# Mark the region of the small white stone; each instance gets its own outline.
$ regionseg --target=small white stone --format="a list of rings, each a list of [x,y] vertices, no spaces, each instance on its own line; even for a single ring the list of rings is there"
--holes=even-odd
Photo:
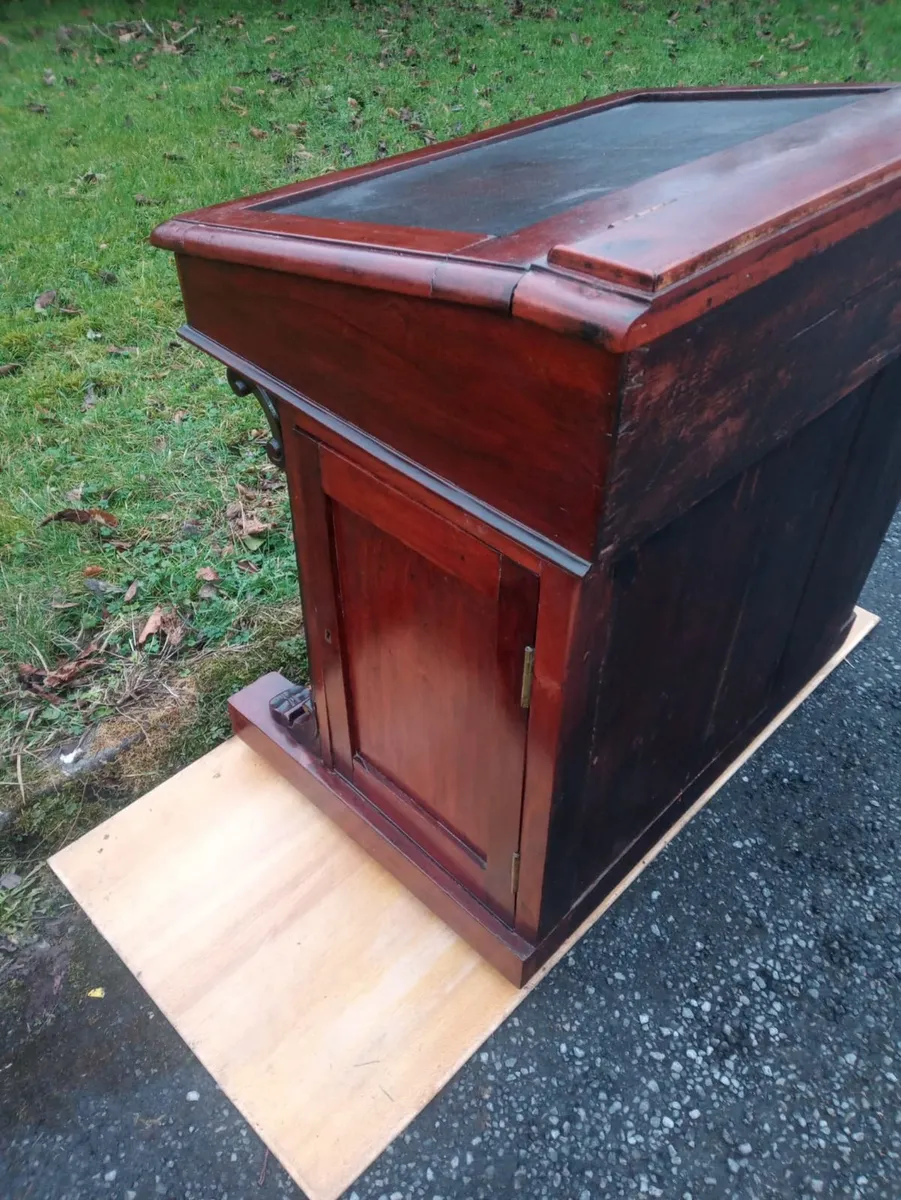
[[[195,1090],[190,1090],[186,1095],[186,1100],[189,1102],[195,1102],[199,1101],[200,1097],[199,1093]]]
[[[104,1180],[109,1183],[111,1183],[115,1181],[117,1174],[117,1169],[112,1169],[104,1173]]]

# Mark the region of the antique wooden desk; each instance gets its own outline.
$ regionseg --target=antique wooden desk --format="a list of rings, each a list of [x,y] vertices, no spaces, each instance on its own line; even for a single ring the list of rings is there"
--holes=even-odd
[[[272,424],[271,457],[287,469],[311,663],[312,692],[282,694],[290,682],[271,674],[232,699],[233,726],[513,980],[521,983],[837,646],[901,492],[901,95],[885,87],[628,93],[180,217],[156,229],[154,243],[175,251],[187,315],[183,336],[227,365],[234,390],[260,398]]]

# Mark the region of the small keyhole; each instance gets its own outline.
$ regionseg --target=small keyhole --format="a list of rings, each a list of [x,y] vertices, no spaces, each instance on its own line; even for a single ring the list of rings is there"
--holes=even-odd
[[[331,630],[327,629],[324,632],[325,641],[331,645],[332,637]]]

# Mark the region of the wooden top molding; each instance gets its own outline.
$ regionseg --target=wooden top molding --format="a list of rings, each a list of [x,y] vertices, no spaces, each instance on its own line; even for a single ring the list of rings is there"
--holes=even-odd
[[[763,137],[662,173],[589,207],[582,220],[607,227],[576,242],[552,246],[547,256],[548,263],[631,289],[653,293],[692,277],[716,260],[788,228],[901,173],[901,91],[891,91],[866,98],[834,112],[796,123]]]
[[[622,93],[381,161],[182,215],[154,230],[152,242],[177,253],[501,311],[621,352],[649,342],[901,207],[901,91],[890,85],[770,89],[688,89]],[[545,199],[521,201],[522,214],[531,218],[544,207],[551,215],[518,226],[505,212],[504,170],[482,171],[470,151],[484,164],[495,152],[533,176]],[[715,120],[697,120],[706,102],[758,101],[781,103],[784,119],[739,120],[742,136],[709,135]],[[591,164],[585,189],[566,172],[591,159],[591,138],[578,131],[581,120],[614,120],[621,133],[603,142],[602,168]],[[660,126],[678,130],[684,144],[680,164],[652,173],[666,142]],[[555,137],[574,144],[570,157],[552,163]],[[452,228],[427,227],[430,211],[445,217]],[[656,136],[633,140],[644,121]],[[794,120],[789,107],[800,98],[802,119]],[[632,117],[612,113],[634,106]]]

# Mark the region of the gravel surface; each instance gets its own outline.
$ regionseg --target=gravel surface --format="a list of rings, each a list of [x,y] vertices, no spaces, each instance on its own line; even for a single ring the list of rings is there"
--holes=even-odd
[[[681,1200],[901,1196],[901,864],[896,860],[901,831],[901,520],[896,520],[861,600],[884,622],[718,795],[347,1195],[355,1200],[445,1200],[522,1195],[566,1200],[642,1196]],[[0,1196],[26,1200],[94,1200],[98,1197],[220,1200],[301,1195],[84,918],[70,911],[34,973],[0,1001]],[[106,987],[102,1001],[85,996],[95,986]]]

